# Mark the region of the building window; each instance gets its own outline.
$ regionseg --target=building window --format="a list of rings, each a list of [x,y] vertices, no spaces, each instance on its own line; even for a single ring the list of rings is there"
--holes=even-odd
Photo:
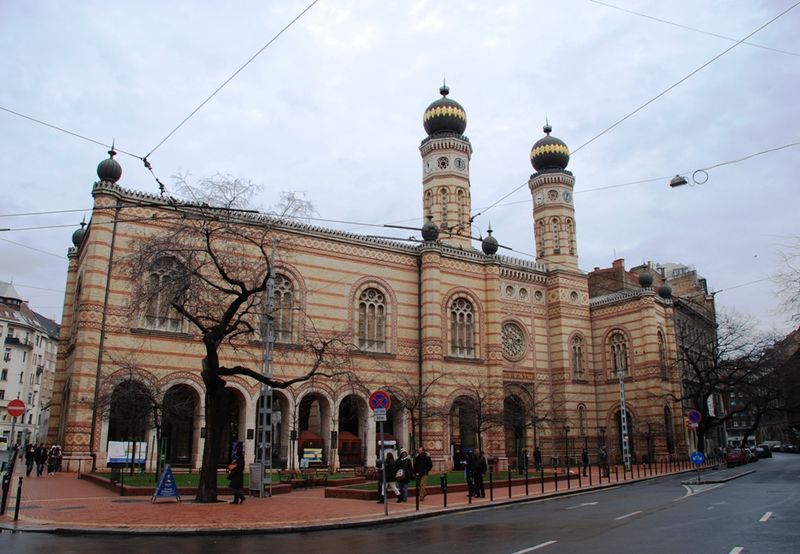
[[[19,377],[19,383],[22,384],[23,382],[24,376],[24,372],[20,372]]]
[[[11,360],[11,349],[9,348],[5,348],[5,350],[3,360],[7,362]]]
[[[553,242],[554,253],[556,254],[560,253],[560,245],[559,226],[559,222],[557,218],[553,218],[551,221],[551,226]]]
[[[375,288],[368,288],[360,294],[358,306],[358,346],[363,350],[371,352],[386,352],[386,307],[384,294]]]
[[[628,351],[626,337],[620,332],[616,332],[611,335],[609,343],[610,348],[612,376],[617,378],[621,373],[624,377],[629,375],[628,364]]]
[[[0,400],[4,400],[5,398],[5,390],[1,389],[0,390]]]
[[[545,222],[540,220],[538,223],[537,244],[538,248],[538,256],[542,258],[545,254]]]
[[[3,369],[0,373],[0,381],[7,381],[8,375],[8,371],[7,369]]]
[[[569,255],[575,255],[576,251],[575,242],[575,231],[574,222],[570,219],[566,219],[566,226],[567,238],[569,250]]]
[[[450,313],[451,315],[451,355],[459,357],[475,357],[474,340],[475,324],[472,304],[466,298],[457,298],[451,305]]]
[[[580,436],[585,437],[586,435],[586,407],[582,405],[578,407],[578,422],[579,432]]]
[[[273,292],[273,329],[275,341],[282,343],[291,343],[293,340],[293,324],[294,302],[293,286],[291,281],[283,275],[279,274],[275,277]]]
[[[448,229],[448,192],[446,188],[441,189],[441,190],[442,220],[441,226],[442,230]]]
[[[173,258],[169,257],[160,259],[154,263],[148,276],[146,285],[148,300],[146,308],[145,323],[148,328],[175,332],[181,330],[182,320],[171,304],[180,301],[185,289],[182,277],[181,265]]]
[[[584,377],[583,350],[583,339],[579,335],[572,338],[572,361],[574,377],[580,379]]]
[[[658,341],[659,359],[659,364],[660,374],[662,379],[668,379],[668,371],[666,357],[666,350],[665,341],[663,333],[659,329],[657,336]]]

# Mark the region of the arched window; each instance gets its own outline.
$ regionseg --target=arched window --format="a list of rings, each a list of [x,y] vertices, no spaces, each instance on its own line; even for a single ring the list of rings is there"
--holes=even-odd
[[[386,352],[386,307],[384,294],[375,288],[369,288],[360,293],[358,308],[358,345],[363,350],[371,352]]]
[[[73,299],[72,314],[71,328],[73,332],[77,329],[80,310],[80,303],[82,288],[82,276],[79,276],[77,282]]]
[[[551,227],[553,242],[554,253],[556,254],[560,253],[560,247],[559,222],[557,218],[553,218],[551,221]]]
[[[185,290],[184,277],[181,265],[173,257],[164,257],[155,262],[146,278],[146,287],[147,303],[145,313],[145,324],[148,328],[169,331],[180,331],[182,326],[182,319],[172,305],[173,302],[180,302]]]
[[[425,214],[429,214],[431,213],[432,203],[432,195],[431,191],[427,191],[425,194],[424,199],[424,212]]]
[[[291,343],[293,338],[293,317],[294,299],[292,282],[285,275],[277,274],[275,280],[273,291],[273,328],[274,338],[276,342],[285,343]]]
[[[583,356],[583,341],[582,337],[576,335],[572,340],[572,361],[574,376],[576,378],[583,378],[584,373]]]
[[[660,374],[662,379],[668,379],[668,371],[666,357],[666,352],[665,341],[663,333],[659,330],[657,334],[658,344],[659,362]]]
[[[568,246],[570,255],[575,255],[575,232],[574,223],[571,219],[567,219],[565,223],[566,229]]]
[[[612,377],[617,377],[620,373],[625,376],[629,376],[628,363],[628,353],[627,342],[624,334],[618,331],[611,335],[609,342],[611,358]]]
[[[466,203],[464,199],[464,192],[462,189],[458,189],[457,194],[457,201],[458,219],[457,224],[461,224],[465,221],[464,212]]]
[[[538,256],[542,258],[545,254],[545,228],[546,226],[544,221],[540,220],[538,223],[538,231],[536,236],[538,249]]]
[[[473,307],[471,303],[465,298],[457,298],[452,302],[450,310],[451,318],[451,355],[461,357],[475,357],[474,341],[475,325]]]
[[[586,410],[585,406],[581,405],[578,408],[578,426],[579,434],[582,438],[586,436]]]
[[[442,212],[442,216],[441,229],[444,230],[448,228],[448,192],[446,188],[442,188],[440,192],[441,200]]]

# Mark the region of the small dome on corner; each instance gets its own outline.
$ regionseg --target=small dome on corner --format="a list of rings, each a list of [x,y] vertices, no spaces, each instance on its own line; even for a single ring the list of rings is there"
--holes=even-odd
[[[75,231],[72,235],[72,243],[76,248],[80,248],[83,241],[87,232],[85,228],[86,226],[85,220],[80,223],[80,228]]]
[[[498,241],[492,236],[492,232],[491,227],[488,231],[488,236],[482,240],[482,250],[486,255],[490,256],[495,255],[498,249]]]
[[[428,215],[428,221],[424,223],[421,229],[421,234],[424,241],[428,242],[437,241],[439,234],[439,230],[435,223],[432,222],[432,216]]]
[[[665,299],[672,299],[672,289],[670,285],[665,281],[661,285],[658,290],[658,295]]]
[[[638,278],[639,284],[642,288],[651,288],[653,281],[653,277],[649,270],[646,270],[639,274]]]

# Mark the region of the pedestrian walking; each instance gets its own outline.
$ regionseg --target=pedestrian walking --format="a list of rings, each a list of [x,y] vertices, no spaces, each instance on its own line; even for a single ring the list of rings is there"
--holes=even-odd
[[[227,477],[230,482],[229,486],[233,491],[234,497],[230,504],[239,504],[244,503],[246,497],[243,493],[244,455],[243,446],[243,442],[238,442],[235,448],[233,457],[228,467],[228,473]]]
[[[26,476],[30,476],[35,462],[34,453],[35,455],[35,450],[34,445],[29,443],[26,447],[24,455],[26,468]]]
[[[395,460],[393,454],[390,452],[386,452],[385,456],[385,460],[383,463],[385,466],[385,475],[386,481],[385,486],[382,480],[381,482],[381,497],[377,503],[382,503],[387,500],[383,495],[388,495],[388,490],[391,489],[399,500],[400,496],[400,491],[398,488],[396,480]],[[383,471],[380,474],[379,480],[383,479]]]
[[[57,445],[53,445],[50,449],[47,454],[47,465],[48,475],[54,475],[57,471],[59,463],[60,453],[60,449]]]
[[[408,494],[408,485],[413,473],[413,465],[406,449],[401,449],[399,457],[395,465],[395,479],[399,486],[399,496],[397,502],[407,502]]]
[[[608,465],[608,455],[605,447],[601,446],[598,453],[598,462],[602,470],[604,477],[610,477],[610,469]]]
[[[581,458],[583,469],[583,476],[587,476],[587,472],[589,465],[589,455],[588,450],[585,446],[582,450]]]
[[[43,474],[46,461],[47,461],[47,450],[44,445],[45,444],[40,443],[34,450],[34,461],[36,468],[36,472],[37,478]]]
[[[535,468],[537,472],[541,470],[542,466],[542,454],[540,449],[539,446],[536,446],[534,452],[534,460]]]
[[[485,497],[485,491],[483,477],[488,469],[488,465],[485,457],[479,449],[476,449],[473,454],[471,460],[470,472],[473,492],[473,496],[480,497]]]
[[[424,448],[419,448],[413,463],[413,468],[414,474],[418,482],[418,497],[420,501],[423,501],[427,495],[426,484],[427,486],[427,477],[432,468],[432,460]]]

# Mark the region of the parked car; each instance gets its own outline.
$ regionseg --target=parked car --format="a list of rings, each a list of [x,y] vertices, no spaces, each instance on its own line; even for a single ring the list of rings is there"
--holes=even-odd
[[[725,458],[725,460],[728,466],[732,466],[744,464],[748,461],[747,460],[745,450],[738,448],[732,448],[727,451]]]
[[[748,447],[746,450],[747,462],[749,463],[753,462],[757,462],[759,459],[758,455],[757,455],[755,447]]]
[[[772,454],[769,445],[764,444],[760,444],[755,447],[756,454],[758,458],[771,458]]]

